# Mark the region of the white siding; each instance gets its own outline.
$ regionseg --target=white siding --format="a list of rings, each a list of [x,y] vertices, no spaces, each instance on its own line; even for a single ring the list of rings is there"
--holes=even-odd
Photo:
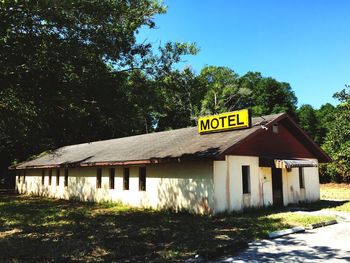
[[[123,167],[115,167],[115,189],[109,189],[109,167],[102,167],[102,182],[100,190],[96,188],[96,167],[76,168],[69,168],[68,187],[64,187],[64,168],[60,172],[60,185],[56,187],[56,170],[52,169],[52,182],[50,187],[48,184],[48,168],[45,173],[45,186],[41,185],[41,170],[30,170],[26,171],[25,183],[16,181],[18,192],[67,199],[75,199],[87,201],[116,201],[133,206],[140,207],[187,209],[200,213],[209,212],[237,211],[247,207],[269,206],[273,204],[272,191],[271,167],[259,167],[259,158],[246,156],[226,156],[225,161],[203,162],[187,162],[147,165],[146,176],[146,191],[139,191],[138,166],[130,166],[130,190],[123,190]],[[313,168],[304,168],[304,175],[305,189],[300,189],[298,168],[294,168],[289,173],[286,169],[282,170],[283,196],[284,204],[317,201],[320,195],[319,188],[318,167]],[[250,194],[243,194],[242,181],[242,165],[248,165],[250,169]]]
[[[52,182],[50,187],[48,184],[48,169],[46,169],[45,176],[45,186],[41,185],[41,170],[28,170],[26,173],[26,183],[20,183],[16,180],[17,189],[22,193],[47,196],[57,198],[70,199],[74,199],[86,201],[116,201],[133,206],[140,207],[186,209],[201,213],[210,212],[214,207],[214,192],[213,169],[212,162],[185,162],[181,163],[175,163],[146,165],[146,191],[139,191],[139,167],[135,166],[130,167],[130,186],[129,190],[123,190],[123,167],[115,167],[115,189],[109,189],[109,167],[102,167],[102,174],[101,189],[96,189],[96,167],[69,168],[69,172],[68,187],[64,187],[64,168],[60,172],[60,185],[56,187],[56,170],[52,168]]]
[[[257,207],[273,205],[272,182],[272,169],[268,167],[259,167],[259,158],[246,156],[226,156],[226,161],[214,161],[214,177],[215,199],[215,212],[232,211],[239,211],[246,207]],[[305,189],[300,189],[299,182],[299,175],[298,168],[293,168],[289,173],[286,169],[282,169],[283,198],[285,206],[292,203],[317,201],[319,198],[319,186],[318,167],[304,168],[304,175]],[[250,194],[243,194],[242,181],[242,166],[247,164],[250,168]]]
[[[311,202],[316,201],[320,199],[320,195],[319,176],[317,167],[303,167],[304,175],[304,183],[305,189],[300,189],[299,178],[299,168],[293,168],[289,172],[285,169],[283,169],[283,193],[284,205],[295,203],[304,202]]]
[[[214,161],[214,188],[215,212],[222,212],[226,210],[228,205],[228,200],[227,196],[229,193],[227,187],[227,180],[230,179],[226,176],[227,174],[227,162],[225,161]]]

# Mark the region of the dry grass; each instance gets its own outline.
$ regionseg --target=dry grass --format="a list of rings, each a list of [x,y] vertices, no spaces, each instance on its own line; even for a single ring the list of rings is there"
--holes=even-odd
[[[326,184],[321,184],[320,187],[320,192],[321,200],[350,200],[350,184],[343,184],[330,183]]]
[[[329,218],[310,217],[284,212],[280,209],[252,210],[245,213],[225,214],[214,216],[203,216],[186,213],[175,213],[167,211],[158,211],[142,209],[135,209],[118,204],[104,204],[84,203],[25,196],[12,196],[0,195],[0,262],[96,262],[100,261],[115,262],[180,262],[199,253],[210,259],[232,252],[247,241],[258,238],[266,237],[267,233],[297,225],[303,225]]]

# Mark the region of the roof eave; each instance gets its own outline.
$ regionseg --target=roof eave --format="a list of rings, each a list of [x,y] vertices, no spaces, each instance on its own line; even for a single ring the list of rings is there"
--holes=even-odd
[[[293,125],[300,133],[318,152],[321,158],[317,158],[320,163],[327,163],[332,162],[332,160],[329,155],[322,150],[299,126],[287,113],[285,113],[281,114],[281,115],[265,124],[263,126],[270,127],[276,123],[280,122],[281,120],[286,119],[292,123]],[[231,151],[243,143],[258,135],[264,131],[263,129],[259,129],[254,132],[248,135],[248,136],[234,144],[224,150],[218,155],[217,155],[215,159],[219,160],[223,160],[227,154],[227,153]]]

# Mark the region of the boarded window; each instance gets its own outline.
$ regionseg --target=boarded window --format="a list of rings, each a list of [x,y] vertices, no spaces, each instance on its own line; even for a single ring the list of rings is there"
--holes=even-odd
[[[49,185],[51,185],[52,179],[52,171],[50,168],[49,173]]]
[[[115,187],[115,168],[110,168],[109,173],[109,187],[110,189],[114,189]]]
[[[68,185],[68,168],[65,168],[64,177],[64,186],[67,187]]]
[[[42,174],[41,183],[43,186],[45,183],[45,170],[42,170]]]
[[[101,188],[102,173],[102,169],[101,168],[97,168],[97,172],[96,185],[97,188]]]
[[[139,170],[139,191],[146,191],[146,167],[140,167]]]
[[[56,169],[56,185],[59,186],[59,181],[60,173],[60,169]]]
[[[242,166],[242,178],[243,194],[251,193],[250,192],[250,167],[248,166]]]
[[[305,188],[304,181],[304,171],[302,167],[299,167],[299,183],[300,189],[304,189]]]
[[[124,168],[123,179],[123,190],[129,190],[129,176],[130,172],[129,168]]]

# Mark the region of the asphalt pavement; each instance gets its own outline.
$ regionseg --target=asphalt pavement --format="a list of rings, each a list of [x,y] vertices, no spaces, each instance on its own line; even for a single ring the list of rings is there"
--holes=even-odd
[[[328,226],[307,231],[303,233],[294,234],[275,239],[267,240],[260,240],[249,243],[249,248],[231,257],[226,258],[215,262],[236,262],[285,262],[283,263],[292,262],[350,262],[350,222],[340,222],[337,224]]]

